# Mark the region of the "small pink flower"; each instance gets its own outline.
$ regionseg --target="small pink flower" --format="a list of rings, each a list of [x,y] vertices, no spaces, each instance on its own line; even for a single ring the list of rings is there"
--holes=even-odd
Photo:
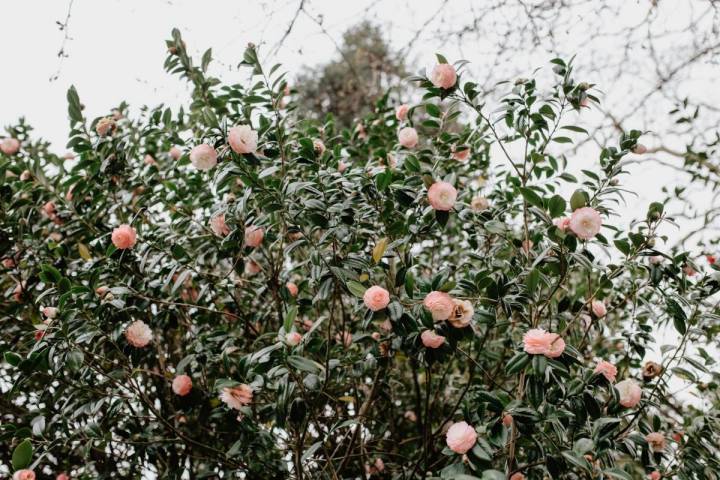
[[[24,182],[30,180],[32,176],[31,172],[29,170],[24,170],[21,174],[20,176],[20,180]]]
[[[42,209],[45,214],[50,218],[54,217],[56,213],[56,209],[55,205],[52,201],[48,201],[43,205]]]
[[[285,335],[285,342],[287,345],[294,346],[298,345],[301,341],[303,337],[300,333],[296,332],[291,332]]]
[[[326,150],[326,147],[322,140],[318,139],[314,139],[316,140],[313,140],[313,148],[317,155],[322,156]]]
[[[353,341],[352,335],[349,331],[345,331],[336,335],[336,340],[340,343],[342,343],[346,348],[351,346]]]
[[[65,473],[61,473],[56,476],[56,480],[70,480],[70,477]]]
[[[187,375],[177,375],[173,380],[172,385],[172,389],[175,394],[179,396],[185,396],[191,391],[192,387],[192,379]]]
[[[456,160],[463,162],[467,160],[469,157],[471,152],[469,147],[462,147],[458,150],[454,146],[452,152],[452,157]]]
[[[2,260],[2,263],[3,267],[7,269],[11,269],[15,267],[16,263],[15,263],[14,259],[10,258],[6,258]]]
[[[632,150],[633,153],[638,154],[643,154],[647,152],[647,147],[644,145],[639,143],[638,142]]]
[[[200,170],[209,170],[217,165],[217,158],[218,156],[216,151],[212,146],[203,143],[196,146],[190,151],[190,161],[194,167]]]
[[[35,474],[32,470],[28,469],[17,470],[13,475],[12,480],[33,480],[37,479]]]
[[[65,161],[66,160],[73,160],[75,157],[74,153],[70,152],[66,152],[63,157]]]
[[[454,206],[457,196],[457,191],[449,182],[439,181],[432,184],[428,190],[428,200],[432,208],[439,211],[450,211]]]
[[[19,151],[20,147],[20,143],[17,139],[13,138],[4,138],[0,144],[0,151],[7,155],[13,155]]]
[[[530,251],[534,245],[534,244],[532,240],[523,240],[521,243],[521,247],[524,253],[527,255]]]
[[[456,453],[463,454],[470,450],[475,445],[477,438],[477,434],[474,428],[462,420],[461,422],[455,423],[448,429],[446,436],[446,442],[449,448]]]
[[[100,286],[95,289],[95,293],[99,296],[102,297],[109,292],[109,288],[106,286]]]
[[[54,319],[56,317],[57,313],[57,308],[53,307],[44,307],[42,310],[43,315],[48,318],[50,319]]]
[[[111,236],[112,242],[118,249],[128,249],[133,247],[136,243],[137,239],[136,230],[127,224],[123,224],[118,227],[114,229]]]
[[[259,264],[255,261],[251,259],[246,261],[245,266],[245,273],[251,276],[255,275],[260,272],[262,270]]]
[[[381,334],[378,332],[373,332],[371,335],[371,336],[375,341],[379,341],[381,338]]]
[[[253,395],[253,388],[246,384],[242,384],[235,387],[226,387],[222,389],[219,398],[231,408],[236,410],[240,410],[245,405],[252,403]]]
[[[660,480],[662,476],[660,472],[656,470],[648,474],[648,479],[651,480]]]
[[[565,341],[556,333],[547,333],[550,340],[547,351],[544,355],[550,358],[557,358],[561,356],[566,346]]]
[[[655,265],[659,264],[663,262],[663,258],[661,255],[657,255],[655,256],[651,256],[649,259],[650,263]]]
[[[127,340],[133,347],[142,348],[148,345],[152,339],[152,331],[148,325],[141,320],[136,320],[127,327],[125,334]]]
[[[455,68],[449,64],[444,63],[438,64],[433,68],[430,79],[434,86],[445,89],[449,89],[453,87],[457,80],[457,74]]]
[[[257,226],[251,225],[245,228],[245,245],[252,248],[255,248],[261,245],[264,237],[264,228]]]
[[[406,148],[410,149],[414,148],[417,144],[419,139],[417,132],[414,128],[410,127],[406,127],[401,129],[398,133],[398,140],[401,145]]]
[[[108,134],[112,134],[116,126],[115,120],[111,118],[107,117],[99,120],[96,125],[95,129],[97,133],[100,137],[104,137],[108,135]]]
[[[340,161],[337,168],[339,173],[343,173],[348,167],[348,164],[345,162],[344,161]]]
[[[502,418],[502,423],[504,426],[509,428],[512,424],[514,419],[513,419],[512,415],[509,414],[505,414]]]
[[[588,240],[596,236],[600,231],[602,224],[602,220],[599,213],[594,209],[590,207],[582,207],[573,212],[570,219],[569,226],[573,233],[579,238],[583,240]]]
[[[635,407],[640,401],[642,394],[642,389],[633,379],[626,379],[615,385],[615,388],[618,392],[620,397],[619,402],[622,406],[629,408]]]
[[[424,346],[428,348],[436,349],[443,345],[445,341],[445,337],[436,333],[432,330],[424,330],[421,334],[421,340]]]
[[[456,328],[463,328],[469,326],[474,315],[474,307],[470,301],[458,299],[453,299],[453,310],[447,322]]]
[[[427,295],[423,301],[423,305],[431,312],[434,321],[447,320],[453,313],[455,305],[450,295],[444,292],[438,291],[432,291]]]
[[[661,452],[665,449],[666,441],[665,437],[662,433],[656,432],[651,432],[645,436],[645,440],[647,441],[649,446],[653,452]]]
[[[240,154],[245,154],[254,153],[257,149],[258,137],[258,133],[252,129],[249,125],[241,125],[231,128],[228,132],[228,141],[233,151]]]
[[[562,217],[553,220],[553,224],[559,229],[564,232],[570,227],[570,218],[568,217]]]
[[[149,154],[146,154],[143,160],[146,165],[156,165],[157,163],[153,156]]]
[[[397,107],[397,108],[395,112],[395,115],[398,121],[402,121],[406,120],[408,113],[410,107],[406,104],[402,104]]]
[[[683,271],[686,275],[691,277],[696,275],[698,273],[697,272],[693,267],[688,264],[686,264],[682,269]]]
[[[524,347],[524,351],[530,354],[541,354],[551,358],[556,358],[562,355],[565,348],[565,342],[557,333],[549,333],[542,329],[531,329],[525,333],[523,339]]]
[[[225,217],[224,213],[220,213],[210,218],[210,227],[213,232],[216,236],[221,237],[227,236],[231,232],[225,221]]]
[[[524,474],[521,473],[521,472],[517,472],[510,476],[509,480],[524,480],[525,478]]]
[[[591,303],[591,309],[594,315],[599,318],[604,317],[607,313],[607,309],[605,303],[602,301],[597,300],[593,300]]]
[[[487,198],[480,196],[476,196],[471,201],[471,207],[474,211],[479,212],[486,211],[489,207],[489,202]]]
[[[408,420],[409,422],[414,423],[417,421],[417,416],[414,411],[410,410],[408,410],[404,412],[404,418]]]
[[[299,292],[299,288],[298,287],[295,283],[291,282],[286,282],[286,287],[292,297],[296,297],[297,296]]]
[[[616,379],[616,376],[618,371],[616,367],[611,363],[607,361],[603,360],[599,361],[594,370],[594,373],[603,375],[609,382],[614,383]]]
[[[366,307],[373,311],[379,311],[386,308],[390,301],[390,296],[388,290],[376,285],[371,287],[366,290],[363,296],[363,300]]]
[[[181,158],[183,153],[181,149],[177,146],[173,146],[169,151],[169,153],[172,159],[176,161],[180,159]]]

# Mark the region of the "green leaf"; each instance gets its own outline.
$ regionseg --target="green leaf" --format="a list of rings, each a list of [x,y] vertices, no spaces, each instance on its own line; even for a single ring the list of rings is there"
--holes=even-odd
[[[572,194],[570,201],[570,205],[572,210],[574,211],[585,206],[587,203],[587,196],[585,192],[579,189]]]
[[[301,356],[295,355],[290,355],[287,359],[288,363],[296,369],[310,373],[320,373],[324,371],[324,367],[319,363],[307,358]]]
[[[575,132],[589,134],[587,130],[581,127],[570,125],[567,125],[560,128],[563,129]]]
[[[4,353],[4,360],[8,363],[13,366],[17,366],[22,361],[22,357],[14,352],[8,351]]]
[[[562,216],[565,212],[567,205],[566,201],[559,195],[554,195],[549,201],[548,206],[550,214],[553,218]]]
[[[13,452],[12,457],[12,463],[13,469],[18,470],[25,468],[29,465],[32,459],[33,449],[32,445],[29,439],[25,439],[17,446]]]
[[[565,451],[561,454],[567,461],[575,466],[580,468],[588,472],[591,472],[591,467],[587,460],[583,457],[579,455],[572,451]]]
[[[506,373],[510,375],[520,371],[526,367],[531,361],[531,356],[525,352],[519,352],[508,361],[506,365]]]
[[[68,109],[69,118],[71,119],[72,123],[77,122],[83,122],[82,109],[78,94],[75,87],[71,86],[67,91]]]
[[[603,473],[611,477],[618,478],[624,480],[633,480],[633,478],[630,474],[619,468],[615,467],[614,468],[610,468],[603,471]]]
[[[535,191],[529,188],[523,187],[518,187],[522,195],[527,202],[532,205],[540,208],[544,208],[543,200]]]
[[[286,333],[290,332],[294,321],[297,315],[297,307],[292,305],[288,310],[284,318],[283,325]]]
[[[674,326],[677,331],[682,335],[686,334],[687,328],[686,323],[687,317],[681,306],[677,302],[671,298],[667,298],[666,303],[668,314],[672,317]]]
[[[401,317],[403,313],[403,309],[402,305],[398,302],[397,301],[393,301],[388,305],[388,309],[390,314],[391,319],[396,320],[397,320]]]
[[[346,286],[348,289],[354,296],[362,298],[364,294],[367,289],[365,286],[358,282],[353,280],[349,280],[346,282]]]

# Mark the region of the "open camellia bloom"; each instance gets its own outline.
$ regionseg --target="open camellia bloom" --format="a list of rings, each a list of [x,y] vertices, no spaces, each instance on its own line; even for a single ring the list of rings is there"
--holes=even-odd
[[[453,313],[455,308],[455,304],[451,296],[445,292],[437,291],[432,291],[424,298],[423,303],[424,307],[431,312],[433,320],[440,321],[449,319]]]
[[[556,358],[562,355],[565,348],[565,342],[558,334],[547,332],[542,329],[531,329],[525,333],[523,339],[524,351],[530,354],[539,354],[544,355],[550,358]]]
[[[574,211],[571,216],[568,224],[571,231],[579,238],[583,240],[589,240],[596,236],[600,231],[602,224],[602,220],[598,212],[594,209],[590,207],[583,207]]]
[[[240,410],[244,406],[251,404],[253,399],[253,388],[246,384],[242,384],[235,387],[226,387],[222,389],[219,398],[229,407],[236,410]]]
[[[295,346],[299,344],[302,340],[302,335],[298,332],[291,332],[287,334],[286,333],[285,342],[286,344],[291,346]]]
[[[286,287],[289,293],[292,297],[296,297],[297,296],[299,292],[299,288],[298,287],[295,283],[291,282],[286,282]]]
[[[180,159],[183,155],[183,151],[177,146],[173,146],[169,151],[169,154],[172,159],[176,161]]]
[[[27,469],[17,470],[13,475],[12,480],[35,480],[36,476],[33,470]]]
[[[406,127],[401,129],[398,133],[398,142],[404,147],[410,149],[414,148],[417,144],[419,139],[417,131],[411,127]]]
[[[13,138],[4,138],[0,143],[0,151],[7,155],[13,155],[19,151],[20,147],[20,143],[17,139]]]
[[[441,347],[445,342],[445,337],[438,334],[432,330],[424,330],[421,335],[421,341],[425,347],[435,349]]]
[[[645,440],[646,440],[650,448],[654,452],[661,452],[665,449],[666,445],[666,439],[664,434],[657,432],[651,432],[645,436]]]
[[[239,125],[228,130],[228,141],[233,151],[240,154],[245,154],[254,153],[257,149],[258,137],[258,133],[248,125]]]
[[[448,321],[454,328],[463,328],[471,324],[474,314],[474,307],[470,301],[458,299],[453,299],[453,309]]]
[[[364,292],[363,299],[364,303],[367,308],[373,311],[379,311],[385,309],[388,305],[390,301],[389,291],[377,285],[369,288]]]
[[[454,452],[459,454],[463,454],[470,450],[475,444],[477,440],[477,432],[473,427],[464,421],[461,421],[453,424],[448,430],[446,436],[446,442],[448,447]]]
[[[615,388],[618,392],[620,397],[619,402],[622,406],[629,408],[633,408],[640,402],[642,394],[642,389],[633,379],[626,379],[616,384]]]
[[[595,366],[594,373],[603,375],[609,382],[614,383],[616,379],[617,369],[612,363],[602,360]]]
[[[153,337],[151,328],[141,320],[136,320],[129,325],[124,333],[129,344],[138,348],[142,348],[148,345],[152,340]]]
[[[409,106],[406,104],[401,104],[396,108],[395,115],[398,121],[402,121],[406,120],[409,109]]]
[[[448,211],[452,209],[455,203],[457,196],[457,191],[449,182],[439,181],[432,184],[428,190],[428,200],[432,208],[439,211]]]
[[[261,245],[264,238],[264,228],[257,226],[251,225],[245,228],[245,237],[244,242],[247,247],[255,248]]]
[[[216,151],[212,146],[203,143],[196,146],[190,151],[190,161],[194,167],[200,170],[209,170],[217,165],[217,158],[218,156]]]
[[[594,315],[599,318],[604,317],[607,313],[607,308],[604,302],[602,301],[597,300],[593,300],[591,303],[591,309]]]
[[[137,239],[136,229],[126,224],[122,224],[113,230],[111,237],[113,243],[117,248],[122,250],[131,248],[135,246]]]
[[[172,389],[175,394],[179,396],[185,396],[189,394],[192,388],[192,379],[188,375],[179,375],[174,378],[172,384]]]
[[[216,236],[221,237],[227,236],[231,232],[225,221],[225,217],[224,213],[220,213],[213,216],[210,220],[210,227],[213,232]]]
[[[431,82],[437,87],[445,89],[450,89],[457,83],[457,74],[455,68],[449,64],[443,63],[441,64],[437,64],[433,69],[430,78]]]

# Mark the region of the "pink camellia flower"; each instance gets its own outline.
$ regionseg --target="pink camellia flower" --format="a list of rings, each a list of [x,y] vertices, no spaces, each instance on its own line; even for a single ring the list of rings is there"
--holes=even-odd
[[[57,308],[53,307],[44,307],[42,310],[43,315],[48,318],[51,319],[55,318],[57,314]]]
[[[570,218],[568,217],[562,217],[553,220],[553,224],[559,229],[564,232],[570,227]]]
[[[180,159],[181,158],[183,153],[181,149],[177,146],[173,146],[169,151],[169,154],[172,159],[176,161]]]
[[[649,259],[650,263],[655,265],[659,264],[663,262],[663,257],[660,255],[655,255],[657,256],[653,256],[649,257]]]
[[[342,343],[346,348],[351,346],[353,341],[352,335],[351,333],[347,331],[343,331],[342,333],[338,333],[336,336],[336,340],[340,343]]]
[[[509,428],[512,424],[514,420],[511,414],[505,414],[502,418],[502,423],[504,426]]]
[[[660,472],[656,470],[648,474],[648,479],[653,480],[660,480],[662,476]]]
[[[152,339],[152,331],[148,325],[141,320],[136,320],[127,327],[125,334],[127,340],[133,347],[142,348],[148,345]]]
[[[430,79],[434,86],[445,89],[449,89],[453,87],[457,80],[457,74],[455,69],[451,64],[441,63],[443,64],[438,64],[433,68]]]
[[[645,440],[647,441],[650,448],[654,452],[661,452],[665,449],[666,441],[665,437],[662,433],[656,432],[651,432],[645,436]]]
[[[599,361],[594,370],[594,373],[603,375],[609,382],[614,383],[616,379],[616,376],[618,371],[616,367],[611,363],[607,361],[603,360]]]
[[[686,264],[682,269],[684,273],[688,276],[694,276],[698,273],[697,272],[693,267],[688,264]]]
[[[61,473],[56,476],[56,480],[70,480],[70,478],[65,472]]]
[[[390,296],[388,290],[376,285],[371,287],[366,290],[363,296],[363,300],[366,307],[375,312],[386,308],[390,301]]]
[[[607,309],[605,303],[602,301],[597,300],[593,300],[591,303],[591,309],[594,315],[599,318],[604,317],[607,313]]]
[[[0,151],[7,155],[13,155],[19,151],[20,147],[20,143],[17,139],[13,138],[4,138],[0,144]]]
[[[477,434],[474,428],[462,420],[461,422],[455,423],[448,429],[446,436],[446,442],[449,448],[453,451],[460,454],[464,454],[468,451],[475,445],[477,438]]]
[[[636,147],[633,147],[632,152],[636,154],[643,154],[647,152],[647,148],[645,145],[638,143],[634,146]]]
[[[326,147],[322,140],[318,139],[314,139],[316,140],[313,140],[313,146],[314,150],[317,154],[318,155],[323,155],[326,150]]]
[[[252,260],[248,260],[245,264],[245,268],[244,270],[246,274],[251,275],[249,276],[255,275],[261,271],[262,270],[260,266],[256,261]]]
[[[375,341],[379,341],[381,338],[381,334],[378,332],[373,332],[371,335],[371,336]]]
[[[227,236],[231,232],[225,221],[225,217],[224,213],[220,213],[210,218],[210,227],[212,231],[216,236],[221,237]]]
[[[16,264],[13,258],[6,258],[2,260],[2,264],[4,268],[10,269],[14,268]]]
[[[421,340],[424,346],[428,348],[436,349],[443,345],[445,341],[445,337],[436,333],[432,330],[424,330],[421,334]]]
[[[295,283],[291,282],[286,282],[286,287],[292,297],[296,297],[297,296],[299,292],[299,288],[298,287]]]
[[[174,378],[172,384],[172,389],[175,394],[179,396],[186,396],[191,391],[192,387],[192,379],[188,375],[179,375]]]
[[[75,157],[74,153],[70,152],[66,152],[63,157],[64,159],[70,161],[68,160],[73,160]]]
[[[25,170],[21,173],[20,178],[20,180],[24,182],[30,180],[32,176],[31,172],[29,170]]]
[[[109,292],[109,288],[106,286],[100,286],[95,289],[95,293],[99,296],[102,297]]]
[[[96,125],[95,129],[97,133],[100,137],[104,137],[110,134],[112,134],[116,126],[115,120],[111,118],[107,117],[99,120]]]
[[[452,209],[455,203],[457,196],[457,191],[449,182],[439,181],[432,184],[428,190],[428,200],[432,208],[439,211],[448,211]]]
[[[471,324],[474,314],[474,307],[470,301],[457,299],[453,299],[453,310],[447,322],[456,328],[463,328]]]
[[[302,335],[298,332],[293,331],[285,335],[285,342],[287,345],[294,346],[298,345],[300,343],[302,339]]]
[[[414,128],[410,127],[406,127],[401,129],[398,133],[398,140],[401,145],[406,148],[410,149],[414,148],[417,144],[419,139],[417,132]]]
[[[642,394],[642,389],[633,379],[626,379],[615,385],[615,388],[618,392],[620,397],[619,402],[622,406],[629,408],[635,407],[640,401]]]
[[[33,470],[27,469],[17,470],[13,475],[12,480],[35,480],[36,476]]]
[[[396,108],[395,115],[398,121],[402,121],[406,120],[408,113],[410,107],[406,104],[401,104]]]
[[[348,167],[348,164],[345,162],[344,161],[340,161],[337,168],[339,173],[343,173]]]
[[[113,230],[111,237],[112,243],[119,249],[128,249],[133,247],[136,243],[137,239],[136,230],[127,224],[123,224]]]
[[[462,147],[459,149],[455,149],[457,148],[453,147],[452,154],[453,159],[463,162],[467,160],[469,157],[471,152],[469,147]]]
[[[241,125],[231,128],[228,132],[228,141],[233,151],[240,154],[245,154],[254,153],[257,149],[258,137],[258,133],[252,129],[249,125]]]
[[[263,240],[264,236],[264,230],[262,227],[251,225],[245,228],[245,236],[244,241],[246,246],[253,248],[260,246]]]
[[[455,305],[450,295],[444,292],[438,291],[432,291],[427,295],[423,301],[423,306],[431,312],[433,320],[437,321],[446,320],[452,315],[455,308]]]
[[[474,211],[479,212],[486,211],[489,207],[489,202],[487,198],[480,196],[476,196],[471,201],[471,207]]]
[[[212,146],[203,143],[194,147],[190,153],[190,160],[193,166],[198,169],[204,171],[209,170],[217,165],[217,158],[218,156],[216,151]]]
[[[588,240],[596,236],[599,232],[602,225],[602,220],[599,213],[594,209],[590,207],[583,207],[574,211],[571,216],[569,224],[569,227],[574,234],[579,238],[583,240]]]
[[[219,396],[220,400],[227,404],[231,409],[240,410],[245,405],[252,403],[253,395],[253,388],[246,384],[242,384],[235,387],[227,387],[223,388]]]
[[[42,209],[45,214],[50,218],[54,217],[56,213],[56,209],[55,205],[52,201],[48,201],[43,205]]]
[[[157,163],[153,156],[149,154],[146,154],[143,160],[146,165],[156,165]]]
[[[551,358],[556,358],[562,355],[565,348],[565,342],[557,333],[549,333],[542,329],[531,329],[525,333],[523,339],[524,347],[524,351],[530,354],[541,354]]]

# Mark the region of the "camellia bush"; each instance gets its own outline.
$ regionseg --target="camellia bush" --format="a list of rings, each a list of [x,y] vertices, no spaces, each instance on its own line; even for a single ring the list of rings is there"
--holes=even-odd
[[[566,171],[568,145],[585,134],[581,113],[598,102],[595,85],[575,79],[571,62],[555,59],[541,77],[506,82],[502,99],[491,101],[464,73],[464,60],[451,64],[442,55],[429,76],[414,76],[417,100],[404,105],[386,95],[351,129],[338,129],[329,115],[322,124],[295,115],[292,89],[278,66],[264,66],[252,44],[243,54],[244,82],[227,86],[207,74],[211,51],[194,62],[176,30],[169,41],[165,68],[191,84],[192,100],[177,111],[161,106],[131,117],[124,104],[101,118],[86,118],[79,91],[68,90],[69,154],[58,156],[22,122],[9,128],[1,143],[2,362],[0,369],[0,476],[17,479],[176,478],[317,479],[717,479],[720,466],[720,428],[715,341],[719,327],[717,269],[667,245],[664,236],[674,227],[662,204],[637,205],[638,220],[628,227],[615,223],[617,205],[639,202],[624,187],[623,158],[630,152],[643,153],[639,131],[628,131],[600,149],[580,180]],[[677,342],[655,345],[661,329],[676,331]],[[646,361],[651,348],[663,361]]]

